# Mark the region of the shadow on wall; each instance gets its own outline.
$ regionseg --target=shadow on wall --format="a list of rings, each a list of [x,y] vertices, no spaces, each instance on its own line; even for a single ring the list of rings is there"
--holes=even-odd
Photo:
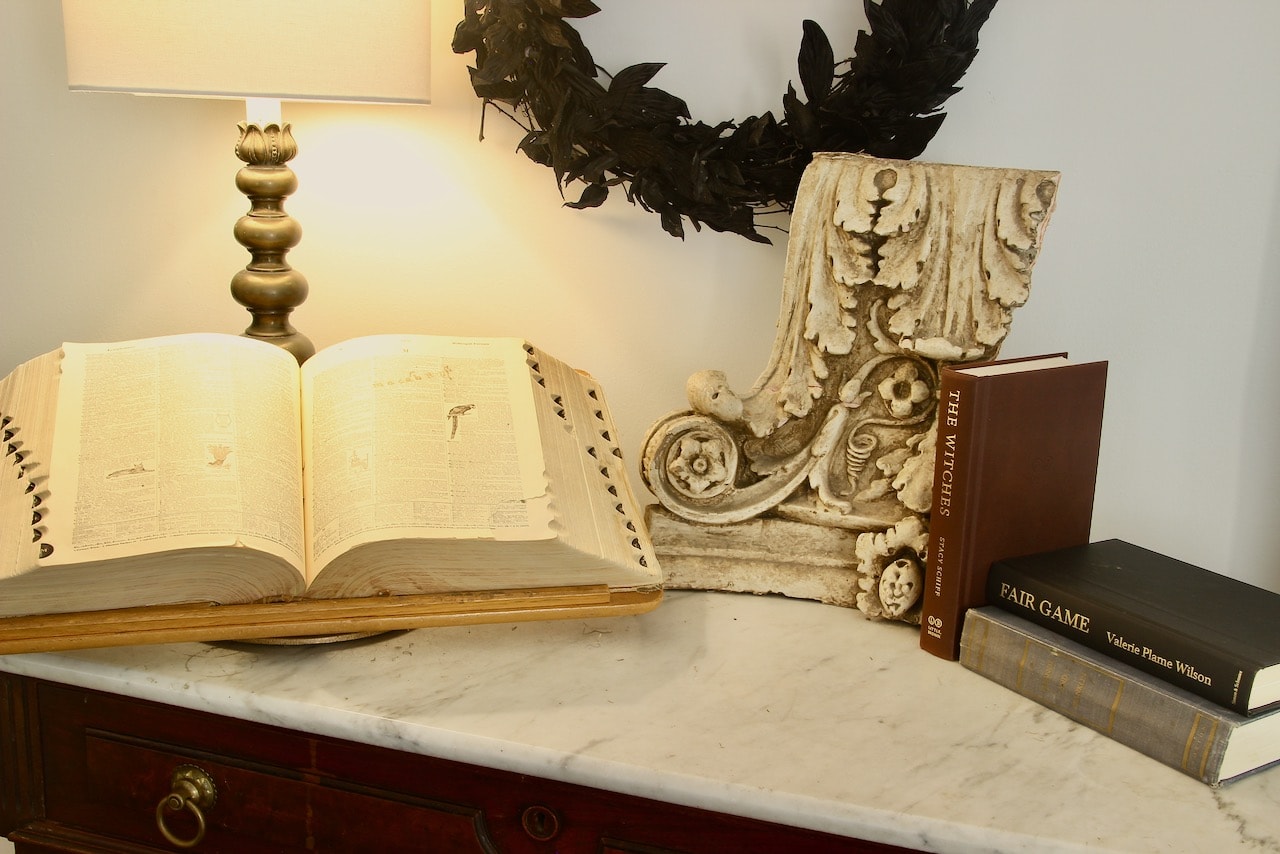
[[[1231,461],[1237,468],[1237,491],[1232,505],[1237,508],[1232,532],[1226,541],[1232,545],[1226,564],[1230,567],[1271,567],[1254,582],[1280,593],[1280,527],[1275,524],[1275,503],[1257,501],[1258,484],[1280,484],[1280,445],[1273,441],[1254,441],[1239,444],[1238,459]],[[1242,408],[1236,423],[1253,426],[1254,435],[1269,435],[1280,420],[1280,385],[1274,381],[1280,358],[1275,341],[1274,323],[1280,316],[1280,243],[1272,241],[1261,270],[1258,303],[1252,307],[1253,323],[1245,353],[1245,392]],[[1269,234],[1280,234],[1280,180],[1278,176],[1271,210]],[[1247,316],[1248,305],[1238,309]]]

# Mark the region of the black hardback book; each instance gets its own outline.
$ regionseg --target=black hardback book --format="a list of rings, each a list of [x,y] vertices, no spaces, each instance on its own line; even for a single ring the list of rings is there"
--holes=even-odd
[[[990,569],[987,586],[988,601],[1089,647],[1247,716],[1280,705],[1280,595],[1118,539],[998,561]]]

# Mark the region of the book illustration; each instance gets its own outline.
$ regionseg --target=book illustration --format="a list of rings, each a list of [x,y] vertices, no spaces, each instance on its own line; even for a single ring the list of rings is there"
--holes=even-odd
[[[371,357],[361,355],[331,366],[322,359],[309,384],[310,431],[303,437],[312,455],[334,464],[334,476],[314,481],[310,517],[314,553],[320,561],[383,533],[421,525],[457,533],[488,531],[547,531],[546,484],[536,445],[538,435],[522,426],[510,398],[529,377],[515,374],[520,365],[481,350],[451,358],[410,348]],[[348,456],[354,446],[369,462],[360,470],[332,456],[332,449],[344,448]]]
[[[206,463],[209,467],[219,469],[229,468],[232,464],[231,455],[234,449],[235,435],[234,427],[235,423],[233,413],[229,411],[222,410],[212,413],[212,425],[216,435],[206,439],[205,451],[208,455]]]
[[[476,408],[474,404],[463,404],[461,405],[453,406],[448,412],[446,416],[450,423],[450,429],[449,438],[452,439],[456,437],[458,431],[459,419]]]
[[[112,479],[154,473],[155,470],[153,462],[149,468],[147,463],[139,461],[124,468],[115,469],[107,472],[105,476],[108,479]]]
[[[390,386],[412,384],[431,380],[437,377],[437,372],[413,369],[404,372],[391,379],[382,379],[374,380],[372,384],[374,388],[385,388]],[[441,373],[447,376],[448,371],[442,370]]]
[[[208,445],[207,447],[210,457],[207,463],[210,467],[219,468],[230,467],[229,459],[232,452],[232,447],[224,444]]]

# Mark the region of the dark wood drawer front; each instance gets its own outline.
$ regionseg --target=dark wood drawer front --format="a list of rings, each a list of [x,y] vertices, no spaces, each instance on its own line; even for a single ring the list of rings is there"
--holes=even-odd
[[[0,787],[0,832],[11,833],[21,854],[30,851],[90,852],[173,851],[156,824],[157,807],[171,790],[174,770],[183,765],[195,766],[212,780],[217,801],[202,811],[207,831],[195,850],[201,852],[450,852],[657,854],[661,852],[873,852],[883,854],[902,849],[455,762],[344,741],[157,704],[0,674],[15,699],[0,715],[32,739],[30,749],[39,754],[32,773]],[[165,825],[180,841],[194,838],[199,828],[192,812],[184,806],[165,816]]]
[[[166,707],[134,706],[130,714],[115,697],[52,689],[41,692],[47,818],[60,824],[172,850],[156,823],[157,808],[171,789],[171,777],[178,766],[193,765],[205,772],[216,787],[216,803],[203,812],[207,831],[197,850],[241,852],[295,850],[364,851],[374,838],[375,851],[486,851],[480,810],[368,787],[326,776],[315,769],[313,739],[285,731],[236,732],[243,724],[219,719],[214,727],[207,716]],[[199,827],[189,808],[165,814],[165,823],[174,836],[186,840],[195,837]],[[262,756],[292,763],[289,767],[261,762]],[[226,752],[229,746],[243,750],[238,755]]]
[[[166,843],[157,824],[157,807],[171,791],[171,776],[179,766],[194,765],[210,776],[216,790],[216,803],[202,811],[208,828],[204,843],[210,847],[248,851],[278,849],[306,838],[307,787],[298,781],[282,779],[198,756],[184,755],[168,749],[121,742],[99,731],[87,731],[84,740],[84,774],[72,774],[48,778],[48,817],[54,820],[164,847]],[[166,826],[180,839],[194,839],[198,827],[189,808],[163,814]]]

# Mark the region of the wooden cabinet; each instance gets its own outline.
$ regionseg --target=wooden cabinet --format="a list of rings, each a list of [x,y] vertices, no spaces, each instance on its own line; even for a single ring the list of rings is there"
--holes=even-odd
[[[195,851],[442,852],[887,852],[901,849],[330,738],[0,673],[0,832],[10,837],[19,852],[159,851],[180,849],[162,835],[161,821],[178,843],[199,839]],[[213,793],[199,794],[206,777]]]

